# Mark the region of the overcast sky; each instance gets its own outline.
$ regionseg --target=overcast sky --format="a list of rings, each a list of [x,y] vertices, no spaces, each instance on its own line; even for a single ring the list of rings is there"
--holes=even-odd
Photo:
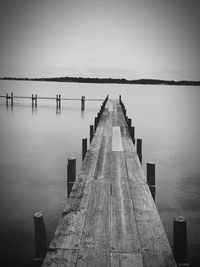
[[[105,77],[144,78],[189,79],[200,80],[200,0],[194,0],[65,0],[0,0],[0,76],[47,77],[64,76]]]

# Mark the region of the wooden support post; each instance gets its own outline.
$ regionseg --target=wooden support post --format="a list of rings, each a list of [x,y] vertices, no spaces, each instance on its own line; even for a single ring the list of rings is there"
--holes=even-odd
[[[130,132],[130,133],[132,140],[133,144],[135,144],[135,127],[132,126]]]
[[[155,195],[156,191],[155,182],[155,164],[150,162],[149,161],[146,165],[147,171],[147,182],[153,198],[155,202]]]
[[[121,93],[119,96],[119,101],[121,104]]]
[[[34,225],[35,243],[35,260],[43,260],[45,257],[47,249],[47,235],[45,225],[43,218],[43,211],[42,213],[41,211],[34,214]]]
[[[142,139],[137,139],[137,142],[136,151],[138,155],[140,161],[142,164]]]
[[[67,172],[67,196],[69,197],[71,191],[76,178],[76,158],[72,157],[68,159]]]
[[[83,161],[87,152],[87,138],[83,138],[85,139],[82,139],[82,161]]]
[[[130,118],[128,118],[127,123],[128,123],[129,133],[131,130],[132,119]]]
[[[58,108],[58,95],[56,95],[56,108]]]
[[[94,122],[94,130],[95,132],[98,124],[98,118],[95,117]]]
[[[32,108],[34,105],[34,95],[32,93]]]
[[[11,94],[11,103],[12,107],[14,102],[13,101],[13,91]]]
[[[35,94],[35,107],[37,107],[37,94]]]
[[[58,106],[60,110],[61,107],[61,95],[59,93],[59,101]]]
[[[178,266],[189,266],[187,262],[187,230],[186,221],[185,217],[181,216],[178,217],[173,220],[173,251],[174,257],[176,261]]]
[[[6,95],[6,105],[8,105],[8,101],[9,97],[8,96],[8,92]]]
[[[85,110],[85,96],[82,96],[81,99],[81,109],[82,111]]]
[[[93,139],[94,129],[93,125],[90,125],[90,144],[92,140]]]

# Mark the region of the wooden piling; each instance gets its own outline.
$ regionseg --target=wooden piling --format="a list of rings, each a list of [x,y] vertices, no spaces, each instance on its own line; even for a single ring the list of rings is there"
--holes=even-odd
[[[12,107],[14,102],[13,101],[13,91],[11,94],[11,103]]]
[[[128,118],[127,122],[129,130],[130,133],[131,129],[132,119],[130,118]]]
[[[187,264],[187,229],[186,220],[184,216],[179,216],[173,220],[173,253],[176,261],[178,265],[179,266]]]
[[[87,152],[87,138],[83,138],[85,139],[82,139],[82,161],[83,161]]]
[[[85,96],[82,96],[81,99],[81,109],[82,111],[85,110]]]
[[[76,158],[72,157],[68,159],[67,172],[67,196],[69,197],[71,191],[76,178]]]
[[[35,94],[35,107],[37,107],[37,94]]]
[[[94,129],[93,125],[90,125],[90,144],[91,142],[93,137],[94,131]]]
[[[147,182],[153,198],[155,202],[155,195],[156,191],[155,182],[155,164],[151,162],[149,162],[146,164],[147,172]]]
[[[6,105],[8,105],[8,101],[9,97],[8,96],[8,92],[6,95]]]
[[[142,164],[142,139],[137,139],[136,150],[137,153],[140,161]]]
[[[133,144],[135,144],[135,127],[131,126],[130,133]]]
[[[94,122],[94,130],[95,132],[98,124],[98,118],[95,117]]]
[[[47,248],[47,234],[43,217],[43,212],[41,211],[34,214],[34,225],[35,243],[35,260],[43,260],[46,254]]]
[[[60,110],[61,107],[61,95],[59,93],[59,99],[58,106]]]

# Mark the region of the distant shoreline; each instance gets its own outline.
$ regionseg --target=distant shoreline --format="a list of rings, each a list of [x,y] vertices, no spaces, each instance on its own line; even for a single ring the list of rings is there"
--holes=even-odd
[[[150,79],[140,79],[130,80],[122,78],[94,78],[74,77],[64,77],[44,78],[26,78],[6,77],[2,77],[0,80],[12,80],[33,81],[37,81],[58,82],[66,82],[87,83],[102,83],[123,84],[138,84],[157,85],[161,85],[159,84],[168,85],[177,85],[196,86],[200,86],[200,81],[195,81],[181,80],[177,81],[173,80]]]

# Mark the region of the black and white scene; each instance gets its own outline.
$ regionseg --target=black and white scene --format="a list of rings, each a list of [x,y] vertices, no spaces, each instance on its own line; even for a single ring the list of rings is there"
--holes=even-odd
[[[0,0],[0,212],[0,266],[5,267],[134,267],[200,267],[200,59],[200,0],[194,0],[13,0]]]

